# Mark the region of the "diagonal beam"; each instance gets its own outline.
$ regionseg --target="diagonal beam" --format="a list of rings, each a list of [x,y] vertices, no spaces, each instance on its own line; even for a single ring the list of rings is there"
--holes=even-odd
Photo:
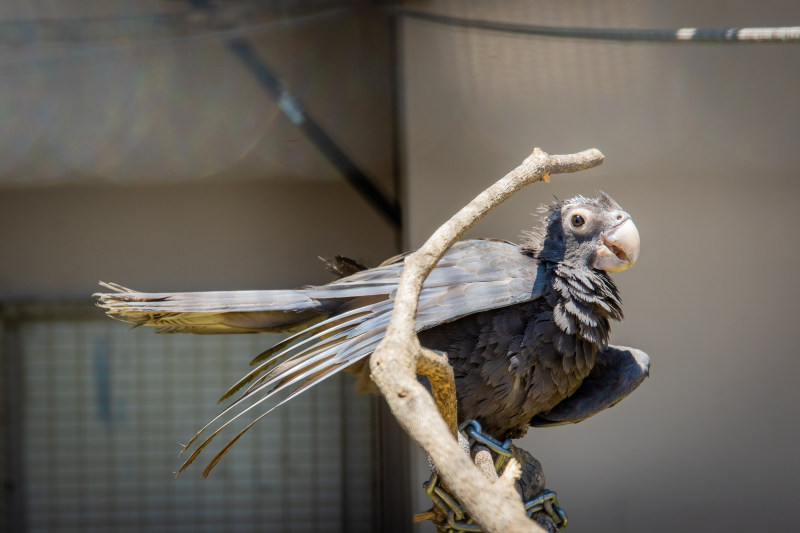
[[[356,190],[398,230],[401,226],[401,213],[398,203],[389,199],[375,184],[335,142],[319,124],[307,113],[303,107],[282,84],[273,70],[257,53],[247,38],[232,38],[227,41],[228,48],[253,74],[289,120],[299,128],[314,145]]]

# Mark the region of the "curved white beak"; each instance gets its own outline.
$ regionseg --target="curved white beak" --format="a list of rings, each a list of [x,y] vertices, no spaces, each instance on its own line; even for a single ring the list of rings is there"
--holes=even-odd
[[[615,227],[609,234],[602,237],[603,241],[597,248],[592,268],[603,270],[607,272],[618,272],[628,269],[636,263],[640,250],[640,238],[637,228],[629,216],[623,223]]]

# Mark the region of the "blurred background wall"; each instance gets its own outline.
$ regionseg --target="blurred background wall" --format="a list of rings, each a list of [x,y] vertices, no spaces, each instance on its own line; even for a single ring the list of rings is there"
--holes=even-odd
[[[598,147],[607,157],[602,167],[525,189],[486,219],[470,235],[517,239],[540,203],[604,189],[633,215],[643,239],[642,257],[634,269],[615,276],[623,294],[626,320],[612,329],[612,342],[645,349],[653,359],[650,380],[617,407],[576,426],[534,430],[518,443],[539,458],[570,519],[569,531],[670,531],[688,526],[705,531],[794,529],[800,492],[796,439],[800,433],[794,333],[798,244],[793,232],[800,140],[800,45],[613,42],[510,34],[423,21],[367,2],[71,2],[7,3],[0,10],[0,250],[0,296],[4,315],[3,422],[4,526],[21,531],[189,530],[339,531],[407,529],[406,514],[429,508],[420,486],[428,471],[421,453],[406,454],[385,429],[377,404],[354,394],[347,377],[267,419],[202,483],[196,467],[173,481],[178,445],[217,412],[213,400],[244,371],[248,360],[274,339],[157,336],[97,317],[87,298],[100,278],[151,291],[285,287],[331,280],[315,257],[344,253],[372,266],[402,247],[416,248],[446,218],[539,146],[553,154]],[[800,24],[797,2],[773,1],[733,7],[723,2],[459,1],[395,2],[396,7],[468,18],[556,26],[643,28],[779,26]],[[352,167],[321,148],[321,138],[297,127],[296,101]],[[402,199],[403,225],[397,225],[375,197],[353,186],[355,176],[367,177],[390,207]],[[231,41],[244,37],[255,51],[262,70],[231,49]],[[264,67],[278,77],[290,98],[271,95],[263,81]],[[386,483],[386,463],[401,467],[399,477]]]
[[[372,266],[398,251],[399,226],[353,187],[348,179],[366,178],[389,206],[398,202],[392,35],[387,14],[345,2],[76,2],[9,2],[0,7],[0,294],[3,322],[3,464],[2,531],[373,531],[409,524],[411,509],[405,504],[407,461],[381,457],[408,451],[373,398],[356,395],[349,377],[340,376],[271,416],[255,438],[242,440],[238,455],[208,480],[200,480],[201,464],[175,479],[181,445],[220,411],[215,400],[247,370],[249,360],[278,340],[275,336],[158,336],[108,320],[90,301],[99,280],[114,281],[143,291],[281,288],[333,280],[317,258],[342,253]],[[315,128],[310,136],[295,124]]]
[[[578,425],[530,431],[519,444],[541,460],[549,483],[570,516],[570,531],[795,530],[800,492],[797,439],[800,434],[800,391],[793,381],[800,370],[794,332],[800,251],[794,225],[800,163],[800,48],[796,45],[740,45],[627,43],[545,38],[467,29],[407,19],[402,26],[408,224],[405,228],[409,247],[418,246],[437,224],[518,163],[535,146],[560,154],[598,146],[608,158],[601,167],[524,189],[475,228],[470,235],[515,239],[536,221],[532,214],[540,203],[604,189],[632,214],[642,236],[642,256],[634,269],[614,276],[622,293],[626,321],[612,328],[612,342],[641,348],[652,356],[651,377],[631,396],[612,409]],[[424,2],[431,11],[477,19],[559,26],[656,28],[746,26],[797,24],[800,6],[785,1],[732,7],[721,2],[476,2]],[[762,492],[769,494],[760,513],[750,507]],[[428,475],[422,464],[417,480]]]

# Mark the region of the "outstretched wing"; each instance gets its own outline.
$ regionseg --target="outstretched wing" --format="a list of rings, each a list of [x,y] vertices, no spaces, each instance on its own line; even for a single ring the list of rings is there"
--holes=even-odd
[[[294,391],[273,409],[344,368],[371,354],[383,338],[391,316],[394,293],[402,268],[402,257],[395,262],[358,273],[325,286],[302,289],[305,295],[322,302],[335,299],[334,294],[349,294],[358,290],[358,296],[343,298],[334,314],[279,343],[254,359],[255,368],[230,389],[223,400],[253,382],[241,397],[204,428],[187,444],[187,448],[214,425],[219,425],[192,453],[181,468],[186,468],[215,436],[240,416],[262,404],[276,393],[290,387],[295,387]],[[507,242],[488,240],[473,240],[459,242],[448,251],[423,285],[415,325],[418,331],[474,313],[506,306],[538,298],[542,293],[543,280],[542,267],[534,260],[522,254],[517,246]],[[233,438],[217,455],[205,471],[205,476],[235,441],[249,428],[251,424]]]
[[[640,350],[618,346],[609,346],[597,353],[595,365],[589,375],[583,381],[575,393],[563,400],[549,411],[536,415],[530,422],[530,426],[541,427],[554,426],[580,422],[616,404],[636,389],[649,374],[650,358],[646,353]]]

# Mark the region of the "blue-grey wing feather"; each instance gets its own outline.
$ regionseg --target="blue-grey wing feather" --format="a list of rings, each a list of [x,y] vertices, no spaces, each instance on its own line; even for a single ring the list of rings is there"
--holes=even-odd
[[[455,245],[435,268],[424,285],[420,297],[415,327],[419,331],[471,314],[538,298],[542,292],[542,277],[539,264],[521,254],[515,245],[509,243],[488,241],[463,241]],[[339,331],[332,337],[325,337],[324,329],[317,333],[319,341],[305,345],[276,366],[264,365],[270,376],[268,380],[261,380],[244,395],[260,394],[279,383],[281,388],[290,383],[301,381],[303,390],[316,380],[315,376],[327,376],[327,368],[337,371],[354,363],[371,354],[383,337],[391,317],[394,295],[390,292],[385,299],[358,307],[365,315],[348,329],[346,335]],[[390,279],[393,275],[397,281],[402,271],[402,264],[392,264],[358,273],[323,287],[312,287],[307,290],[314,297],[324,301],[323,291],[340,291],[336,286],[343,285],[363,286],[363,279]],[[324,355],[317,350],[325,342],[335,342],[335,357],[329,357],[331,346],[327,346]],[[494,258],[487,268],[487,256]],[[250,375],[251,380],[257,376],[255,372]]]

